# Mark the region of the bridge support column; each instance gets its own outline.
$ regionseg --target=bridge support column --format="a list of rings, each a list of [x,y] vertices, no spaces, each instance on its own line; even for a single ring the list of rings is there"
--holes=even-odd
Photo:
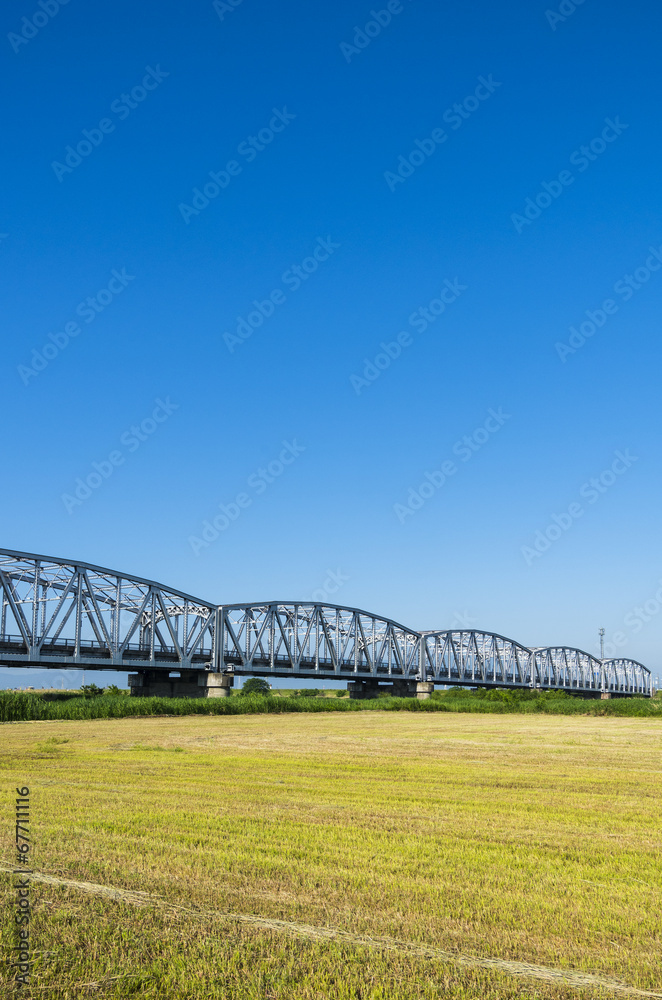
[[[411,697],[420,700],[429,699],[434,689],[434,683],[405,679],[396,679],[386,683],[381,683],[376,679],[371,679],[351,681],[347,685],[350,699],[358,699],[377,698],[382,693],[396,697]]]
[[[430,698],[434,690],[434,685],[432,682],[410,681],[412,680],[404,681],[396,680],[393,684],[393,697],[412,697],[421,700],[426,700]]]
[[[187,697],[191,698],[226,697],[231,693],[231,689],[234,684],[234,676],[225,675],[192,669],[184,670],[175,672],[180,676],[170,676],[170,672],[163,670],[146,670],[128,675],[131,696],[148,697]]]
[[[203,691],[202,697],[215,698],[231,696],[231,690],[234,685],[234,675],[229,675],[218,673],[205,672],[198,675],[198,685]]]
[[[379,682],[375,679],[370,679],[366,680],[349,681],[347,687],[350,699],[358,699],[377,698],[381,691],[386,691],[386,685],[379,686]]]

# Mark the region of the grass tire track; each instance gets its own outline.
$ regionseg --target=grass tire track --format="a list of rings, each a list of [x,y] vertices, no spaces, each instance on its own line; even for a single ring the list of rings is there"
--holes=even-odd
[[[433,947],[386,937],[373,937],[357,935],[337,928],[320,927],[293,922],[225,911],[201,910],[170,903],[162,898],[142,891],[126,890],[94,883],[71,880],[34,872],[27,876],[33,881],[49,885],[78,889],[88,894],[141,906],[153,906],[202,918],[212,917],[291,934],[311,940],[344,942],[351,945],[398,952],[418,957],[451,962],[459,965],[503,972],[515,976],[522,976],[575,988],[601,988],[622,995],[662,999],[662,993],[641,990],[611,978],[605,978],[577,970],[566,970],[495,958],[484,958],[449,952]],[[0,862],[0,871],[12,874],[16,869]]]

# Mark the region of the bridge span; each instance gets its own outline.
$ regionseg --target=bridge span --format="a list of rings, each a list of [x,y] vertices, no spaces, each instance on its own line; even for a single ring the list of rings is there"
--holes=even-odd
[[[0,548],[0,666],[127,671],[133,695],[227,696],[237,675],[347,682],[352,697],[371,697],[383,690],[405,696],[428,697],[435,685],[555,689],[593,697],[652,695],[651,672],[639,662],[625,658],[601,660],[584,651],[564,646],[529,648],[498,634],[473,629],[421,631],[358,609],[314,602],[274,601],[246,604],[215,605],[151,581],[85,563]]]

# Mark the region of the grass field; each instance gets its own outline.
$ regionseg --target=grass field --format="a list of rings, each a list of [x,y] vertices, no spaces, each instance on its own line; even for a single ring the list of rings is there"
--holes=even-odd
[[[14,788],[30,785],[34,870],[52,879],[32,883],[34,972],[23,997],[264,998],[555,998],[662,994],[661,889],[662,729],[656,719],[364,711],[352,712],[21,722],[0,726],[3,799],[0,854],[6,870],[13,865]],[[14,938],[12,876],[2,874],[3,996],[12,990],[8,954]]]

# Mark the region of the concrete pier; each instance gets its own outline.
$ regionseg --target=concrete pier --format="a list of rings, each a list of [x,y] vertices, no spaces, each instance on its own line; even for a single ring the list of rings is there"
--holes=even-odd
[[[147,670],[129,674],[128,679],[131,695],[141,697],[165,697],[216,698],[229,696],[234,685],[234,676],[195,669],[183,670],[169,673],[164,670]],[[174,672],[180,676],[172,676]]]
[[[387,682],[381,682],[376,679],[371,679],[350,681],[347,685],[350,699],[361,699],[376,698],[383,693],[395,697],[409,697],[421,700],[429,699],[434,689],[434,683],[412,680],[394,679]]]

